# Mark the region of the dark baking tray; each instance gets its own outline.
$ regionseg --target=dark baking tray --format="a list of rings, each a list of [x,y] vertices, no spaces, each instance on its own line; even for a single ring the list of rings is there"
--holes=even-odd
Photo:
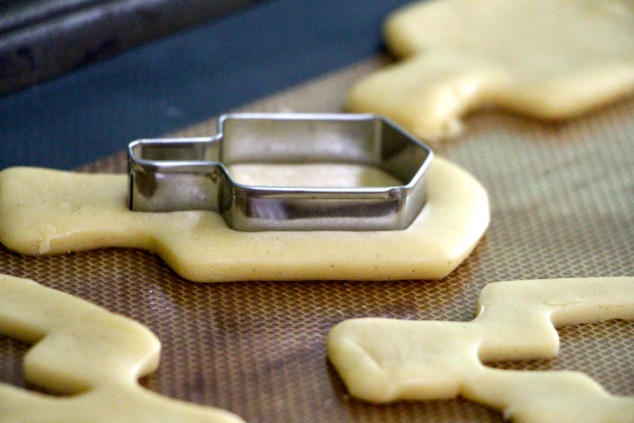
[[[229,13],[262,0],[189,0],[185,1],[167,0],[0,0],[0,94],[11,92],[37,83],[93,62],[112,56],[134,46]]]

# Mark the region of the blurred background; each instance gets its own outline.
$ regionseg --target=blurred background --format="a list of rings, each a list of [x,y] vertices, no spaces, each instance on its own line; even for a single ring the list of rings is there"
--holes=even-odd
[[[406,0],[213,0],[0,0],[0,168],[22,165],[70,169],[125,149],[128,142],[139,138],[156,137],[217,115],[273,93],[373,56],[382,50],[381,26],[386,16]]]

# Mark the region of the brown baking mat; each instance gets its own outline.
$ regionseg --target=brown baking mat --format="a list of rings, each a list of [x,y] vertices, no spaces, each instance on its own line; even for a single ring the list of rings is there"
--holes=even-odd
[[[141,381],[146,387],[173,397],[232,410],[251,422],[280,422],[503,421],[499,413],[463,400],[401,403],[378,407],[350,398],[326,357],[325,338],[332,325],[352,317],[375,316],[411,319],[471,320],[477,296],[487,282],[539,278],[614,276],[634,276],[634,99],[628,99],[576,120],[552,125],[490,110],[467,117],[463,135],[436,148],[437,152],[470,170],[489,190],[492,214],[491,227],[470,258],[443,281],[357,282],[258,282],[198,284],[182,280],[155,255],[137,250],[109,249],[52,257],[24,257],[0,248],[0,272],[28,278],[72,294],[144,323],[160,337],[164,347],[159,371]],[[634,322],[614,321],[561,328],[562,350],[559,358],[515,363],[491,363],[497,367],[524,369],[572,369],[586,372],[614,394],[634,396]],[[339,111],[348,85],[384,62],[379,57],[243,108],[242,111],[287,111],[326,112]],[[25,386],[19,361],[28,346],[0,336],[0,381]],[[124,153],[86,166],[83,171],[125,171]],[[207,135],[215,130],[214,119],[183,130],[176,135]]]

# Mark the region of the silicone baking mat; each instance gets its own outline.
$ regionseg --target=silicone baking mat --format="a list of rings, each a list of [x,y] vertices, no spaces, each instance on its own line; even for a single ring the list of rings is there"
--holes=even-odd
[[[435,148],[438,154],[453,160],[474,174],[489,190],[492,216],[490,228],[471,256],[449,276],[442,281],[350,282],[345,281],[257,282],[198,284],[181,279],[155,255],[139,250],[110,249],[50,257],[25,257],[0,248],[0,272],[28,278],[80,297],[146,324],[163,342],[162,362],[158,372],[142,380],[143,386],[172,397],[229,409],[251,422],[284,422],[503,421],[499,413],[463,400],[400,403],[378,407],[351,398],[326,357],[325,340],[330,327],[347,318],[371,316],[411,319],[472,320],[477,294],[488,282],[540,278],[614,276],[634,276],[634,99],[630,98],[578,119],[557,123],[542,123],[497,111],[478,112],[466,118],[464,134]],[[497,367],[552,370],[569,369],[586,372],[613,394],[634,396],[634,322],[613,321],[560,328],[562,352],[557,359],[491,364]],[[339,112],[348,86],[362,76],[385,62],[379,57],[244,107],[241,111]],[[0,381],[26,387],[20,361],[28,346],[0,336]],[[126,161],[123,153],[83,167],[82,171],[125,172]],[[192,136],[215,133],[215,118],[171,135]]]

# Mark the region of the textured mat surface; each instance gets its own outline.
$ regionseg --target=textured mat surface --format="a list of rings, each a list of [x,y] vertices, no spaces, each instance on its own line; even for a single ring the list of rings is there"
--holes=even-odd
[[[541,278],[610,276],[634,276],[634,99],[628,99],[575,121],[547,124],[493,111],[482,112],[466,118],[463,136],[435,147],[437,152],[470,170],[489,190],[492,214],[491,228],[469,259],[443,281],[354,282],[275,282],[196,284],[178,278],[157,256],[137,250],[111,249],[52,257],[23,257],[0,247],[0,272],[31,279],[88,300],[146,324],[164,343],[160,370],[142,381],[143,386],[174,397],[230,409],[251,422],[287,422],[502,421],[501,414],[462,400],[402,403],[376,407],[350,398],[326,357],[325,338],[331,326],[349,317],[379,316],[407,319],[471,320],[478,293],[487,282]],[[562,344],[560,358],[512,363],[490,363],[495,367],[534,370],[570,369],[586,372],[613,394],[634,396],[634,322],[613,321],[560,328]],[[246,107],[242,111],[289,111],[326,112],[339,111],[347,89],[352,82],[384,62],[378,59],[349,68]],[[28,346],[0,336],[0,381],[25,387],[20,361]],[[83,171],[124,172],[126,166],[124,153],[84,166]],[[207,135],[214,132],[214,119],[171,135]]]

